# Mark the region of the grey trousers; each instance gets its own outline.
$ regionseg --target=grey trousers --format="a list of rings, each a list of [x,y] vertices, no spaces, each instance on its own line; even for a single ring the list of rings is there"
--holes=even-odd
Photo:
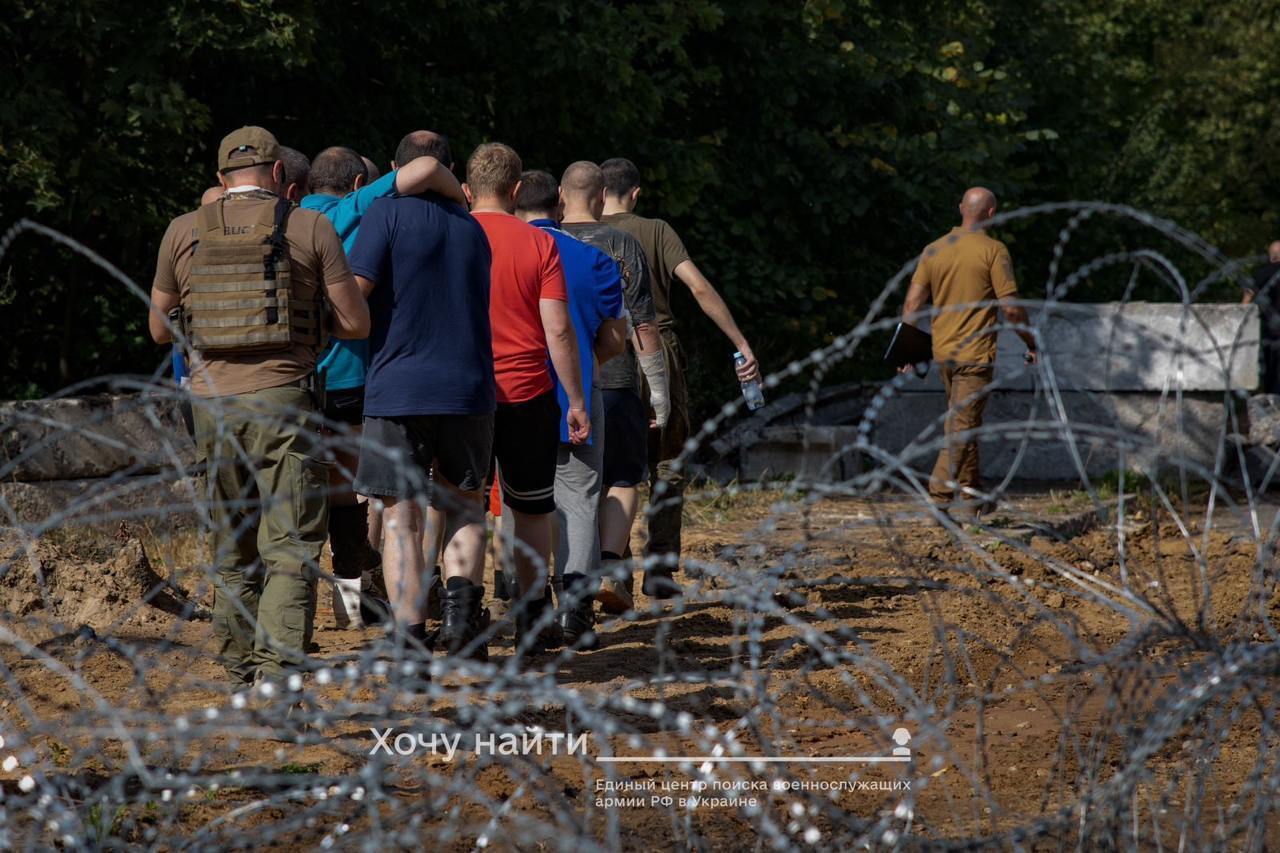
[[[555,552],[555,569],[554,586],[558,591],[565,573],[577,573],[596,579],[600,562],[599,512],[604,452],[604,412],[602,392],[598,387],[593,387],[590,409],[591,427],[591,443],[582,445],[563,444],[559,446],[555,490],[556,516],[558,531]]]

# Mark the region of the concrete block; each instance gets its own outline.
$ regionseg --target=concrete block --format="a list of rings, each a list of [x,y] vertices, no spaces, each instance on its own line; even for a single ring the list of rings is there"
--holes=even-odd
[[[0,481],[20,481],[24,482],[102,477],[121,472],[144,474],[194,464],[194,448],[174,399],[145,395],[98,395],[89,397],[0,403]]]
[[[1222,395],[1183,395],[1181,400],[1140,393],[1116,394],[1062,392],[1060,413],[1047,397],[1015,392],[995,392],[988,403],[980,446],[984,478],[1079,482],[1081,469],[1094,479],[1121,466],[1144,470],[1171,469],[1183,464],[1213,469],[1216,453],[1229,427]],[[844,481],[860,471],[894,468],[899,462],[924,474],[932,469],[942,438],[946,399],[941,392],[916,392],[890,397],[867,433],[868,450],[855,451],[860,429],[858,425],[766,427],[738,451],[737,475],[744,480],[783,477],[819,482]]]
[[[1169,390],[1204,392],[1232,389],[1251,391],[1259,386],[1260,319],[1256,306],[1209,303],[1061,303],[1029,309],[1032,325],[1040,331],[1042,350],[1056,388],[1073,391],[1159,392]],[[997,381],[1007,389],[1033,390],[1036,376],[1023,362],[1025,347],[1013,332],[1003,331],[998,335]],[[911,378],[906,386],[911,390],[942,390],[940,375],[935,367],[925,379]]]
[[[743,448],[738,467],[738,476],[747,482],[781,478],[815,482],[847,480],[857,473],[859,466],[857,455],[847,450],[856,440],[858,428],[849,426],[796,426],[768,427],[762,430],[755,442]]]

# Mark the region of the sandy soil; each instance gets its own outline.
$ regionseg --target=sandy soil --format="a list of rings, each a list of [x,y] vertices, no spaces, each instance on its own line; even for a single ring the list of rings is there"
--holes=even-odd
[[[138,528],[100,531],[90,544],[46,538],[25,551],[8,544],[0,729],[15,760],[0,772],[15,842],[55,843],[63,834],[100,843],[215,846],[384,845],[553,849],[591,847],[740,849],[760,842],[828,849],[915,839],[1051,849],[1110,837],[1118,846],[1263,847],[1280,844],[1269,784],[1277,779],[1274,715],[1277,637],[1267,631],[1274,555],[1260,551],[1251,518],[1218,505],[1208,533],[1203,502],[1177,517],[1149,502],[1129,501],[1122,524],[1077,495],[1025,494],[974,528],[942,528],[906,498],[793,500],[773,493],[701,499],[690,505],[686,536],[688,602],[638,601],[638,614],[601,623],[599,650],[514,661],[509,636],[491,643],[492,672],[438,674],[432,698],[401,689],[398,677],[374,674],[376,629],[337,630],[322,593],[313,655],[330,669],[308,681],[309,730],[275,728],[282,704],[257,697],[237,708],[215,661],[204,609],[210,601],[189,534],[165,542]],[[469,733],[506,726],[588,734],[587,755],[457,756],[378,753],[372,731]],[[680,806],[703,763],[601,762],[599,756],[703,756],[724,755],[842,759],[828,762],[716,763],[709,795],[736,801]],[[910,762],[868,764],[848,757],[891,756],[898,726],[910,730]],[[1264,539],[1274,506],[1259,515]]]

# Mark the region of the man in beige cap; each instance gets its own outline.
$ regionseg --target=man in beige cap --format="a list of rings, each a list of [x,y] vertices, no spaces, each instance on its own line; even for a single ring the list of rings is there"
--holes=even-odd
[[[996,215],[997,199],[990,190],[977,186],[966,191],[959,207],[963,223],[926,247],[919,260],[905,300],[902,322],[916,325],[926,305],[931,302],[933,356],[940,369],[949,404],[945,424],[946,442],[939,454],[928,486],[931,500],[958,520],[973,520],[985,503],[981,485],[977,431],[981,426],[996,354],[995,327],[1001,314],[1027,346],[1026,363],[1035,364],[1038,350],[1024,307],[1015,304],[1018,294],[1009,252],[1003,243],[986,233],[986,223]]]
[[[172,220],[161,243],[151,297],[150,331],[157,344],[173,340],[168,312],[180,306],[190,365],[198,456],[207,466],[207,496],[216,574],[214,629],[220,659],[237,685],[278,678],[301,663],[312,634],[317,569],[326,535],[328,470],[315,418],[314,369],[327,332],[343,338],[366,337],[370,327],[369,309],[355,282],[336,232],[324,215],[295,207],[281,195],[285,175],[276,138],[261,127],[244,127],[224,137],[216,153],[223,198]]]

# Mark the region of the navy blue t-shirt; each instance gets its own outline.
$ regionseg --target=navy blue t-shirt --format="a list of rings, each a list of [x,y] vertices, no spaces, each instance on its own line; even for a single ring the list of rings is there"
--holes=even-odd
[[[369,369],[365,385],[365,415],[379,417],[426,415],[487,414],[496,409],[494,370],[489,316],[490,248],[482,228],[462,207],[435,194],[378,199],[369,207],[348,257],[353,273],[376,283],[369,299],[372,322]]]

